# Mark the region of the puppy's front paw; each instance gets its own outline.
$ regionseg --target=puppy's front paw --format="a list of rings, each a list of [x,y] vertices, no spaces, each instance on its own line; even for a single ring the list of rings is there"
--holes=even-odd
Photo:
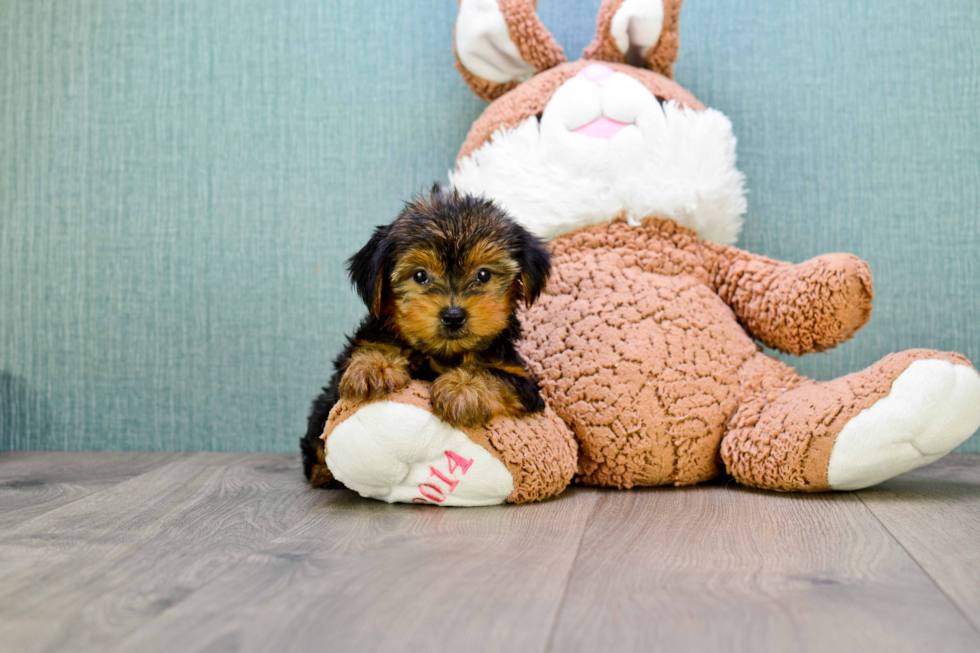
[[[340,381],[339,390],[341,397],[348,400],[361,401],[381,397],[399,390],[409,383],[410,377],[404,358],[392,356],[382,351],[359,351],[353,355]]]
[[[486,377],[458,368],[439,376],[433,383],[431,393],[431,401],[434,413],[444,421],[455,426],[476,426],[486,423],[493,415],[493,406],[496,402],[494,393]]]

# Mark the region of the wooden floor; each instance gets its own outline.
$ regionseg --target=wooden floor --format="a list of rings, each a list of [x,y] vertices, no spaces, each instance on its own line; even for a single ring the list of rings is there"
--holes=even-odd
[[[829,651],[980,651],[980,454],[953,454],[934,465],[864,492],[816,495],[776,495],[727,484],[621,492],[576,488],[544,504],[467,509],[381,504],[342,490],[311,490],[301,479],[298,456],[282,454],[0,453],[0,651],[271,651],[504,651],[511,653],[542,651]]]

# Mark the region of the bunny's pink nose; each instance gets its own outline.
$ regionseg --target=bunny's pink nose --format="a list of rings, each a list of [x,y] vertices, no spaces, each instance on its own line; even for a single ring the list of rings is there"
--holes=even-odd
[[[614,71],[610,68],[601,64],[590,64],[581,70],[576,76],[598,84],[614,74]]]

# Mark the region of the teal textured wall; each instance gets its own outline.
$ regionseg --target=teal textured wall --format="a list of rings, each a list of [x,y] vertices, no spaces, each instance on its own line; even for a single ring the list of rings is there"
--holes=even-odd
[[[371,226],[393,218],[402,199],[445,174],[471,122],[483,108],[452,70],[453,0],[207,0],[7,0],[0,3],[0,449],[159,449],[292,450],[303,429],[308,402],[328,376],[333,354],[362,311],[342,275],[341,262],[365,240]],[[681,21],[682,46],[675,77],[702,100],[733,120],[751,195],[741,247],[794,262],[828,251],[848,250],[871,262],[878,293],[872,323],[838,350],[793,361],[806,374],[825,379],[859,369],[891,351],[917,346],[957,350],[980,362],[980,4],[975,0],[688,0]],[[599,0],[541,0],[539,14],[574,59],[591,37]],[[963,448],[980,450],[978,435]]]

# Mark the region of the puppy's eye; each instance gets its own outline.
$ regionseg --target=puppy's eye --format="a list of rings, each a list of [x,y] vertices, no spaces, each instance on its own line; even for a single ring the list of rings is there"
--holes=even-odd
[[[423,285],[429,281],[429,277],[427,273],[423,270],[418,270],[413,274],[413,279],[418,285]]]
[[[479,283],[484,284],[488,282],[493,274],[489,270],[485,269],[479,269],[476,275],[476,278]]]

